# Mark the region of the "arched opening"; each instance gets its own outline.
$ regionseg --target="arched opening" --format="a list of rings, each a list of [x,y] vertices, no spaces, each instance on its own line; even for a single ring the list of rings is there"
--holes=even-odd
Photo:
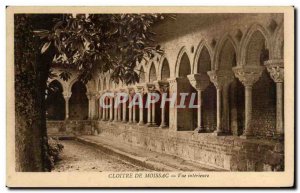
[[[85,85],[80,81],[78,81],[74,83],[71,89],[72,93],[69,103],[70,113],[69,111],[70,115],[69,116],[71,120],[87,120],[88,118],[88,99],[86,95],[87,90]]]
[[[166,58],[163,60],[161,71],[161,78],[163,81],[167,81],[168,78],[170,78],[170,71],[169,64]]]
[[[107,85],[106,78],[104,78],[103,81],[103,90],[106,90],[107,89]]]
[[[204,46],[200,53],[197,65],[198,65],[198,73],[201,72],[207,73],[206,72],[211,70],[211,59],[207,48]]]
[[[140,83],[144,83],[145,81],[145,72],[143,66],[141,66],[139,76],[139,81]]]
[[[64,120],[65,118],[65,101],[63,95],[63,88],[60,82],[56,80],[55,80],[51,82],[48,87],[48,92],[46,102],[46,116],[48,120]]]
[[[149,82],[153,82],[157,80],[156,72],[155,68],[154,63],[151,63],[151,65],[149,73]]]
[[[252,120],[251,127],[252,130],[255,136],[271,136],[275,132],[276,120],[276,85],[265,68],[262,75],[258,81],[253,85],[252,96]],[[264,65],[264,61],[269,60],[268,50],[266,44],[266,40],[264,36],[260,31],[255,31],[252,35],[247,48],[246,65]]]
[[[187,77],[187,75],[191,74],[190,60],[189,59],[186,53],[184,53],[181,58],[179,65],[179,73],[178,71],[179,79],[177,85],[177,107],[180,105],[180,101],[181,101],[183,97],[182,93],[187,93],[188,95],[186,96],[184,106],[186,107],[181,108],[177,108],[177,126],[177,130],[182,131],[190,131],[194,130],[197,126],[197,109],[195,108],[190,108],[189,106],[191,99],[192,94],[194,94],[195,98],[194,105],[196,105],[197,100],[197,93],[196,91],[190,83]]]
[[[210,83],[206,89],[202,92],[202,122],[204,130],[208,132],[213,132],[216,128],[216,89],[212,82],[210,82]],[[207,74],[207,72],[211,70],[211,59],[207,48],[204,46],[200,53],[197,65],[197,72],[199,73],[203,73]]]

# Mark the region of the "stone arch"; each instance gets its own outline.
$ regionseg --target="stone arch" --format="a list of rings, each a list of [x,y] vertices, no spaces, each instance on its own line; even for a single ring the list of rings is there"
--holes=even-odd
[[[199,72],[198,67],[199,69],[199,62],[201,58],[203,55],[201,54],[205,54],[205,59],[209,59],[210,63],[210,70],[213,69],[212,64],[212,59],[213,53],[211,48],[207,42],[206,40],[202,40],[199,44],[197,48],[196,53],[194,58],[193,67],[193,72],[194,74]]]
[[[63,92],[67,92],[68,90],[68,86],[67,82],[62,80],[63,79],[57,78],[50,78],[52,79],[48,79],[47,86],[49,86],[49,84],[55,80],[59,82],[61,85],[63,89]]]
[[[147,73],[145,71],[143,66],[142,64],[139,70],[139,82],[142,83],[146,82],[145,74]]]
[[[189,58],[187,54],[187,50],[186,47],[182,47],[179,52],[176,62],[175,69],[175,76],[178,77],[179,77],[186,74],[186,75],[191,74],[191,63]],[[185,62],[189,64],[184,64],[182,63],[186,63]],[[181,70],[180,68],[181,66]],[[182,60],[183,59],[185,60]]]
[[[273,49],[270,49],[271,53],[270,54],[270,59],[283,59],[284,57],[284,35],[283,24],[281,24],[276,30],[274,33],[274,35],[272,41],[274,44]]]
[[[103,90],[107,90],[108,89],[107,84],[107,77],[104,77],[103,82],[103,88],[102,86]]]
[[[247,65],[247,58],[249,47],[250,46],[259,46],[255,44],[257,43],[260,44],[260,43],[264,43],[265,47],[265,49],[268,49],[272,47],[270,39],[270,35],[268,31],[262,26],[259,24],[253,24],[248,30],[243,38],[241,42],[240,53],[240,60],[241,64],[239,65]],[[264,39],[266,41],[264,42],[258,42],[260,41],[253,42],[253,39],[254,37],[259,38],[256,36],[260,36],[260,40]]]
[[[214,59],[214,63],[215,65],[213,69],[218,70],[222,70],[220,69],[227,70],[232,70],[230,69],[234,66],[233,63],[235,63],[235,65],[239,62],[237,61],[239,53],[237,52],[238,48],[237,44],[235,42],[232,37],[227,34],[218,42]],[[225,62],[224,60],[225,58]]]
[[[160,73],[160,80],[167,81],[168,78],[170,78],[170,69],[168,60],[165,58],[164,59],[161,66]]]
[[[152,61],[150,66],[149,73],[149,82],[152,82],[157,80],[157,75],[155,66],[153,62]]]
[[[65,118],[65,101],[63,95],[63,87],[60,81],[59,81],[55,79],[51,81],[48,86],[48,91],[46,101],[46,115],[47,119],[52,120],[64,120]]]
[[[76,80],[73,85],[72,83],[71,90],[72,94],[69,101],[69,109],[70,107],[69,114],[69,118],[75,120],[84,120],[88,119],[88,99],[86,94],[87,92],[87,88],[85,84],[80,81]]]
[[[85,86],[86,86],[87,92],[92,92],[96,90],[95,82],[94,79],[92,79],[86,83]],[[67,88],[68,93],[69,93],[73,92],[71,90],[73,85],[78,81],[80,81],[76,78],[74,78],[69,82],[68,86],[68,90]]]
[[[103,88],[101,84],[102,82],[100,77],[98,80],[97,88],[98,92],[102,90],[102,89]]]

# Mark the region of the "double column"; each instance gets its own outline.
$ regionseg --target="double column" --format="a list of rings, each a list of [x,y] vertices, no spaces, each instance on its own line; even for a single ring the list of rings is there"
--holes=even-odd
[[[156,89],[160,92],[161,96],[162,99],[163,97],[163,95],[167,95],[168,93],[169,87],[169,83],[165,81],[154,81]],[[166,101],[160,101],[164,104],[161,105],[161,121],[160,128],[165,128],[167,127],[166,118]]]
[[[233,80],[234,79],[233,72],[230,70],[213,70],[215,71],[211,71],[207,72],[208,75],[211,81],[214,85],[216,87],[217,93],[217,127],[214,133],[217,135],[222,135],[230,133],[229,122],[229,107],[228,92],[228,88],[230,84]],[[222,96],[223,98],[223,103],[222,100]]]
[[[284,133],[283,118],[284,120],[283,100],[283,95],[284,71],[283,59],[278,59],[276,60],[270,60],[265,62],[265,66],[267,67],[268,73],[269,71],[271,77],[276,84],[276,134],[280,136],[282,136]]]
[[[138,109],[139,107],[139,121],[138,125],[144,125],[143,117],[144,115],[143,116],[144,106],[145,105],[143,99],[143,98],[145,90],[143,85],[136,85],[135,88],[135,93],[139,95],[139,100],[140,98],[139,103],[140,103]]]
[[[145,103],[149,105],[147,106],[146,104],[146,108],[148,108],[147,115],[148,115],[147,120],[147,124],[149,127],[153,127],[156,126],[155,119],[155,103],[148,104],[148,101]],[[146,87],[147,89],[148,97],[147,95],[147,100],[149,100],[149,95],[150,95],[156,91],[155,89],[155,85],[153,84],[147,83]]]
[[[198,114],[197,119],[197,128],[194,130],[200,133],[201,132],[205,132],[202,121],[203,117],[202,116],[202,92],[207,88],[210,83],[210,80],[207,74],[208,73],[201,72],[203,73],[188,75],[188,78],[191,84],[197,91],[198,96],[197,101],[198,106],[197,113]]]
[[[251,127],[252,123],[252,88],[255,82],[257,82],[261,76],[264,68],[263,66],[251,65],[242,65],[240,66],[234,67],[233,70],[235,74],[236,77],[241,81],[245,88],[245,128],[243,133],[241,137],[244,138],[249,138],[253,137],[253,132]]]

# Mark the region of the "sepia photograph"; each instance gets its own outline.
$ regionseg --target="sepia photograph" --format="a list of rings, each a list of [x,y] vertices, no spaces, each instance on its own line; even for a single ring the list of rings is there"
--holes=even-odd
[[[7,187],[14,187],[250,187],[287,187],[294,185],[294,7],[101,7],[21,7],[7,6]]]

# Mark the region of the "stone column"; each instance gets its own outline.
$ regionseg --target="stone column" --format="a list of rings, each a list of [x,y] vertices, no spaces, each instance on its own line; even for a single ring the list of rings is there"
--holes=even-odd
[[[169,83],[165,81],[155,81],[154,84],[155,82],[156,90],[160,91],[161,97],[162,95],[167,93],[169,88]],[[166,128],[167,126],[165,114],[166,114],[165,110],[166,106],[166,103],[164,103],[164,106],[161,106],[161,121],[160,128]]]
[[[265,62],[265,64],[270,75],[273,80],[276,84],[276,134],[280,136],[282,136],[284,133],[284,113],[283,96],[284,90],[283,92],[284,74],[284,66],[283,59],[280,59],[276,60],[270,60]]]
[[[226,92],[225,95],[224,96],[224,92],[223,88],[225,87],[225,92],[229,91],[226,89],[233,80],[234,79],[233,74],[231,70],[213,70],[215,71],[210,71],[206,73],[210,76],[211,83],[212,81],[215,86],[217,91],[217,127],[215,132],[213,132],[217,135],[221,135],[228,134],[228,129],[230,128],[226,128],[226,124],[224,123],[228,123],[229,116],[228,112],[226,113],[226,108],[227,110],[228,111],[228,102],[229,104],[228,98],[228,94]],[[223,115],[222,117],[222,105],[225,110]],[[222,104],[222,97],[224,97],[223,103],[223,106]]]
[[[139,121],[138,125],[144,125],[143,116],[144,105],[146,105],[143,102],[144,86],[142,85],[136,85],[135,90],[136,93],[140,95],[141,99],[141,101],[139,101],[143,104],[140,106],[139,107]]]
[[[68,120],[69,118],[69,100],[71,96],[71,93],[65,93],[64,91],[63,95],[65,100],[65,120]]]
[[[210,80],[208,75],[206,75],[208,74],[203,72],[199,74],[194,74],[188,75],[188,78],[192,86],[197,90],[198,96],[197,101],[198,105],[197,114],[198,112],[197,123],[197,128],[194,130],[200,133],[201,132],[205,132],[205,130],[203,127],[202,118],[203,120],[202,113],[202,92],[207,88],[210,83]]]
[[[128,108],[129,110],[129,119],[128,123],[133,123],[133,119],[132,110],[134,108],[129,106],[132,100],[132,95],[133,93],[132,88],[128,88],[129,102]]]
[[[88,109],[89,107],[88,112],[88,117],[90,120],[94,118],[95,106],[96,106],[95,103],[96,94],[94,93],[87,93],[87,97],[89,101],[88,102]]]
[[[113,97],[110,97],[109,100],[109,104],[111,105],[110,108],[110,119],[108,120],[113,121],[114,116],[113,113],[114,112],[113,109],[114,108],[113,101]]]
[[[155,121],[155,105],[154,103],[152,104],[153,103],[149,104],[148,109],[147,117],[148,116],[147,124],[149,127],[156,126]],[[149,84],[149,83],[146,85],[147,91],[148,94],[155,92],[155,85],[153,84]]]
[[[105,112],[105,120],[108,121],[109,119],[109,109],[107,106],[105,109],[106,114]],[[107,105],[109,105],[109,97],[106,97],[106,101],[105,99]]]
[[[123,112],[122,111],[123,114],[123,122],[127,122],[126,119],[127,107],[127,103],[125,103],[127,102],[123,103],[123,108],[122,106]]]
[[[102,109],[103,110],[101,102],[101,94],[99,91],[99,98],[97,99],[99,103],[98,110],[98,120],[102,120],[103,113]]]
[[[245,87],[245,129],[241,138],[249,138],[253,137],[253,132],[251,128],[252,120],[252,88],[254,83],[258,81],[262,74],[264,67],[251,65],[247,66],[243,65],[244,66],[238,66],[233,68],[235,75],[242,83]]]
[[[118,106],[115,105],[116,103],[117,96],[115,92],[114,94],[114,117],[113,121],[116,122],[118,121]]]

